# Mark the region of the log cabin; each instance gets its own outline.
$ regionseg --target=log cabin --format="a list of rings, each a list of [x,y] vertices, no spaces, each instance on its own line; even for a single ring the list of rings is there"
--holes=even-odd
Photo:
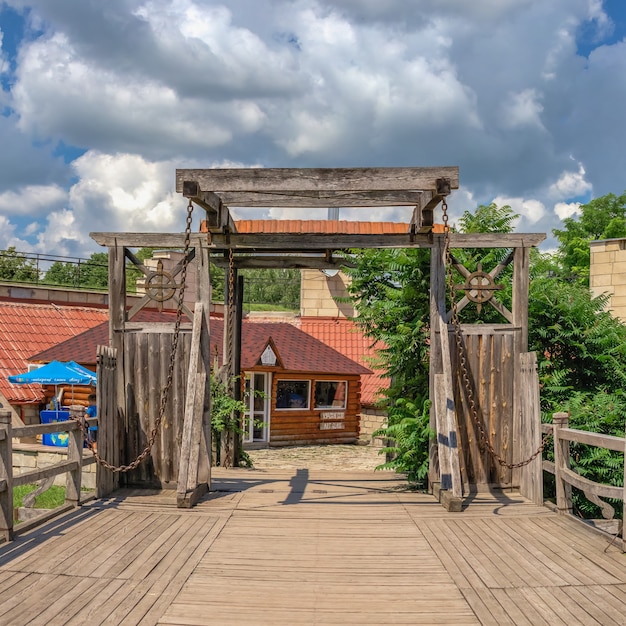
[[[249,408],[246,416],[243,439],[246,447],[322,444],[356,443],[359,435],[361,375],[371,374],[371,370],[345,356],[289,323],[283,322],[257,322],[244,320],[242,328],[241,367],[241,382],[247,392],[244,396]],[[53,347],[30,357],[31,361],[40,363],[52,360],[74,360],[86,367],[94,368],[98,345],[108,345],[108,325],[104,323]],[[223,350],[223,317],[210,317],[211,353],[221,365]],[[160,316],[169,319],[173,315],[163,312]]]

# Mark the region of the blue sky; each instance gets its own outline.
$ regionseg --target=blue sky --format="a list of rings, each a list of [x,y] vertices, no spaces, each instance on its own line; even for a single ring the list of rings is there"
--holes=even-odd
[[[626,100],[626,3],[622,0],[257,0],[53,0],[0,0],[0,247],[68,255],[87,255],[98,249],[88,235],[90,231],[182,231],[186,205],[174,191],[174,170],[178,167],[221,167],[460,166],[461,189],[449,200],[454,217],[483,203],[509,204],[522,216],[517,230],[549,233],[590,198],[626,190],[626,131],[623,112]],[[404,211],[342,210],[342,217],[353,219],[403,219]],[[273,209],[240,216],[314,217],[313,213]]]

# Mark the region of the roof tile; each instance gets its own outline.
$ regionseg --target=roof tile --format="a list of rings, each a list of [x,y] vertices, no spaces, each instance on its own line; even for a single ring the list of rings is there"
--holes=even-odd
[[[7,376],[27,371],[27,360],[29,356],[77,335],[90,328],[108,319],[108,312],[104,309],[75,306],[60,306],[53,304],[41,304],[0,302],[0,391],[10,403],[39,402],[44,399],[41,385],[14,385],[8,382]]]
[[[389,387],[389,379],[384,376],[384,372],[371,366],[369,359],[375,356],[381,344],[372,344],[371,340],[362,333],[359,328],[353,321],[342,318],[329,318],[305,317],[300,319],[300,327],[302,331],[316,338],[355,361],[364,364],[371,370],[370,374],[362,375],[361,400],[362,404],[373,404],[377,399],[380,390]]]

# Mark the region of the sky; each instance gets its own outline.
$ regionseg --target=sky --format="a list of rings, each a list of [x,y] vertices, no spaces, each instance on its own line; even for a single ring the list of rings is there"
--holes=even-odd
[[[187,204],[174,189],[176,168],[252,167],[310,167],[459,166],[461,187],[449,199],[452,220],[484,203],[509,204],[520,216],[517,232],[547,232],[546,250],[555,246],[551,231],[589,199],[626,190],[626,1],[620,0],[162,0],[0,0],[0,249],[84,257],[99,249],[88,232],[182,232]],[[255,209],[235,211],[236,217],[327,218],[326,210]],[[407,209],[341,209],[341,219],[407,220]]]

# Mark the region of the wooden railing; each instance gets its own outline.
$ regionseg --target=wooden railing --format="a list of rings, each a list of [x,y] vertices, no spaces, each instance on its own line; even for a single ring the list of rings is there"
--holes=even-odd
[[[580,489],[588,499],[602,508],[603,512],[614,510],[608,503],[599,500],[600,497],[622,500],[622,523],[626,516],[626,438],[612,436],[569,428],[569,417],[567,413],[554,413],[552,424],[542,424],[543,433],[553,433],[555,463],[543,460],[543,469],[555,475],[556,487],[556,504],[558,512],[562,514],[572,514],[572,486]],[[624,486],[621,487],[597,483],[582,476],[571,469],[570,456],[570,442],[575,442],[600,447],[619,452],[625,453],[624,474]],[[626,539],[622,529],[622,550],[626,552]],[[611,519],[613,513],[604,516]]]
[[[80,505],[81,501],[82,467],[96,462],[92,456],[83,456],[83,446],[84,438],[80,423],[74,420],[12,428],[10,412],[0,410],[0,537],[8,541],[12,540],[15,534],[23,533],[35,526]],[[65,500],[64,504],[14,528],[14,516],[13,491],[15,487],[47,479],[67,472]],[[44,467],[13,475],[13,437],[29,437],[67,431],[69,435],[66,460]],[[75,417],[82,417],[84,411],[83,407],[72,407],[70,411]],[[98,422],[97,418],[85,419],[87,426],[95,426]]]

